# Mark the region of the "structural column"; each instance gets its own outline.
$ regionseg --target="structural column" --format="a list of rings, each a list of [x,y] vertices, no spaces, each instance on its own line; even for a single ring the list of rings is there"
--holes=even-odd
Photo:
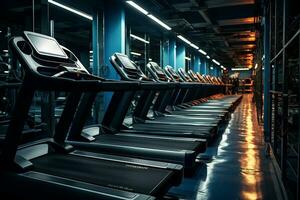
[[[201,62],[200,73],[202,74],[206,74],[206,59],[203,57],[201,57]]]
[[[170,46],[169,43],[169,39],[165,38],[164,38],[162,43],[163,55],[163,66],[160,67],[166,67],[164,66],[169,65],[170,61],[169,63],[169,56],[170,52],[169,47]]]
[[[270,40],[270,36],[269,38],[270,30],[270,24],[268,10],[267,5],[265,8],[264,27],[264,53],[265,57],[264,62],[264,74],[263,72],[264,78],[264,132],[265,140],[268,144],[270,141],[270,129],[269,131],[270,125],[270,98],[270,92],[269,94],[270,88]]]
[[[163,40],[163,66],[160,67],[166,67],[164,66],[169,65],[175,68],[176,64],[176,41],[174,39],[170,39],[168,38]]]
[[[109,60],[110,56],[117,52],[120,53],[125,53],[125,37],[126,33],[125,20],[125,10],[122,3],[121,5],[118,0],[113,0],[109,1],[105,1],[104,18],[104,62],[107,67],[106,73],[105,74],[105,78],[112,79],[120,79],[119,76],[111,64]],[[106,108],[111,98],[111,94],[105,94],[104,99],[104,104]]]
[[[176,70],[180,68],[186,69],[185,68],[185,54],[186,56],[185,50],[185,46],[179,43],[177,43],[176,50],[176,66],[173,67],[176,69]]]
[[[195,72],[200,72],[200,64],[201,66],[200,57],[198,55],[194,55],[196,56],[193,56],[193,61],[192,70]]]
[[[177,66],[176,65],[176,40],[174,39],[170,39],[169,42],[169,65],[173,67]]]

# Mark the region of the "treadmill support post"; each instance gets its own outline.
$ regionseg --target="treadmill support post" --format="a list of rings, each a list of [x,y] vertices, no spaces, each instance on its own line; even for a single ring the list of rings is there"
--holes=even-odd
[[[7,166],[8,167],[10,167],[10,165],[14,165],[17,148],[22,136],[23,127],[27,117],[34,94],[34,90],[30,89],[30,84],[24,85],[26,84],[23,84],[19,90],[18,96],[13,110],[12,112],[11,121],[10,121],[5,140],[4,146],[2,154],[3,164]],[[24,83],[26,82],[27,77],[24,78]]]

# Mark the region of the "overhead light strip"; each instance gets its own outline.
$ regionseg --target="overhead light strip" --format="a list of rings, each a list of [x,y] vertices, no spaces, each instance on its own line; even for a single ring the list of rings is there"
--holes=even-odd
[[[221,67],[223,70],[227,70],[222,64]]]
[[[169,30],[169,32],[172,28],[167,25],[159,19],[154,16],[150,14],[146,16],[148,16],[148,17],[160,25],[167,30]]]
[[[181,39],[181,40],[190,45],[191,43],[191,42],[181,35],[177,35],[177,38]]]
[[[134,2],[132,1],[126,1],[126,3],[127,3],[133,7],[140,12],[147,16],[154,21],[167,30],[171,31],[169,30],[173,29],[159,19],[153,15],[151,14],[146,10]]]
[[[248,68],[233,68],[230,70],[235,71],[248,71],[250,69]]]
[[[131,37],[144,43],[149,44],[150,42],[140,37],[133,34],[130,34],[130,38]]]
[[[185,57],[186,60],[191,61],[191,58],[187,57]]]
[[[211,60],[215,63],[215,64],[220,65],[220,63],[214,59]]]
[[[130,1],[126,1],[126,3],[127,3],[136,9],[140,12],[144,14],[144,15],[148,15],[149,12],[147,11],[143,8],[135,3],[136,2]]]
[[[201,49],[198,50],[201,54],[206,55],[207,55],[207,53]]]
[[[154,21],[167,30],[172,30],[172,28],[153,15],[151,14],[146,10],[144,8],[137,4],[133,1],[126,1],[127,5],[128,4],[140,12],[147,16]],[[207,59],[211,59],[210,58],[205,51],[201,49],[196,45],[191,42],[183,36],[182,35],[178,35],[177,38],[181,39],[181,40],[195,49],[197,49],[201,54],[205,55]],[[149,44],[149,41],[144,40],[144,39],[137,36],[135,36],[131,34],[130,36],[145,43]],[[218,65],[220,65],[221,64],[217,61],[213,59],[213,62],[217,64]]]
[[[198,50],[200,48],[198,46],[192,43],[191,42],[190,46]]]
[[[132,55],[141,56],[141,53],[134,52],[130,52]]]
[[[57,2],[52,0],[48,0],[48,4],[49,3],[56,6],[64,9],[68,11],[83,17],[87,19],[92,21],[93,19],[94,18],[90,15],[81,11],[72,8]]]

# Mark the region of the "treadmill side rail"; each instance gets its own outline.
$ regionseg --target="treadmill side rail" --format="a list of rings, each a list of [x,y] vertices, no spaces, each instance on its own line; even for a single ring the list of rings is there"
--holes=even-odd
[[[154,200],[155,198],[151,196],[147,195],[129,192],[111,188],[104,187],[79,181],[69,179],[42,173],[38,172],[37,172],[32,171],[21,174],[21,176],[22,176],[33,179],[38,180],[49,183],[50,184],[60,185],[65,187],[72,188],[78,190],[85,191],[99,195],[99,198],[104,199],[120,199],[125,200],[123,199],[130,200]]]

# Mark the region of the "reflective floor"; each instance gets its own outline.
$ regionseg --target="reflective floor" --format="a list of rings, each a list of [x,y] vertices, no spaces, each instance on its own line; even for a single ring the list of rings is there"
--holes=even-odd
[[[274,200],[278,199],[276,193],[274,181],[275,173],[271,164],[271,160],[265,157],[262,131],[257,121],[256,114],[256,108],[252,101],[252,95],[248,94],[244,96],[242,101],[233,114],[228,126],[219,140],[209,148],[206,153],[209,159],[203,164],[198,169],[195,176],[191,178],[186,178],[181,186],[171,189],[170,194],[178,196],[181,199],[211,199],[215,200],[222,199],[230,200],[241,199],[270,199]]]

